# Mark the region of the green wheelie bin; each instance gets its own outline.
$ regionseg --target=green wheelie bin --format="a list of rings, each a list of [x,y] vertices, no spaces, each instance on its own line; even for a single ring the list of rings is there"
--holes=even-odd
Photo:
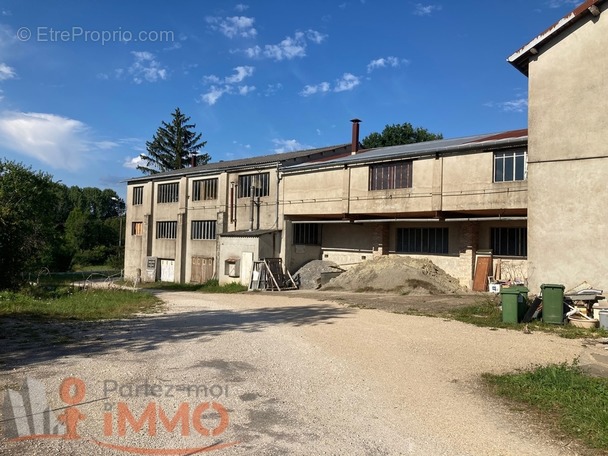
[[[560,284],[541,284],[542,306],[542,319],[544,323],[560,324],[564,324],[564,292],[565,286]]]
[[[500,289],[502,308],[503,323],[519,323],[527,311],[529,306],[528,303],[528,295],[529,289],[524,286],[513,286],[509,287],[504,287]]]

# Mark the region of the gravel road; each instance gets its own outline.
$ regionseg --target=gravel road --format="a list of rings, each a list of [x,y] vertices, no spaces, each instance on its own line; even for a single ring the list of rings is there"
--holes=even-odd
[[[76,407],[85,416],[77,421],[77,439],[0,440],[0,453],[9,455],[98,454],[198,454],[204,451],[228,455],[556,455],[577,454],[567,442],[551,441],[545,433],[522,423],[518,413],[487,396],[478,379],[482,372],[504,372],[537,364],[587,359],[591,351],[580,342],[540,333],[531,334],[475,327],[453,321],[352,308],[306,298],[264,294],[212,295],[178,292],[159,292],[168,305],[163,313],[80,328],[78,343],[56,346],[21,345],[19,350],[0,348],[4,360],[0,387],[18,390],[26,377],[42,381],[51,408],[67,407],[58,394],[63,380],[71,375],[81,380],[87,391]],[[5,408],[1,426],[7,428]],[[79,385],[69,391],[75,396]]]

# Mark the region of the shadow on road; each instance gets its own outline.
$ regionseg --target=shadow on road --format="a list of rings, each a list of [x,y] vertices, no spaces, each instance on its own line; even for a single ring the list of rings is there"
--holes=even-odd
[[[36,363],[55,360],[70,355],[88,356],[107,353],[121,349],[138,352],[147,352],[157,349],[160,344],[196,339],[202,342],[228,331],[257,332],[271,326],[280,325],[302,326],[306,325],[331,324],[333,320],[349,315],[353,310],[323,304],[318,305],[256,308],[239,311],[221,310],[205,310],[146,316],[123,320],[100,322],[54,322],[42,323],[28,322],[6,319],[0,320],[0,330],[5,336],[0,343],[0,368],[4,369],[25,366]]]

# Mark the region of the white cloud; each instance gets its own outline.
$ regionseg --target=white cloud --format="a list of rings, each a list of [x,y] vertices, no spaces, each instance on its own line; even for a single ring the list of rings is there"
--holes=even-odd
[[[325,81],[318,84],[310,85],[306,85],[300,93],[301,96],[306,97],[317,94],[327,93],[331,91],[336,92],[340,92],[353,90],[356,86],[360,85],[361,81],[359,77],[349,73],[344,73],[340,78],[335,81],[333,88],[330,83]]]
[[[12,16],[12,12],[9,10],[2,10],[2,16]]]
[[[52,114],[40,113],[6,112],[0,114],[0,141],[7,147],[21,154],[32,157],[56,169],[78,170],[86,165],[92,151],[99,150],[98,145],[88,140],[89,128],[80,121]]]
[[[275,84],[268,84],[264,93],[265,96],[269,96],[274,94],[281,90],[282,90],[283,86],[280,82]]]
[[[234,9],[239,12],[243,12],[248,9],[249,9],[249,5],[243,4],[237,4]]]
[[[243,85],[238,85],[253,74],[255,68],[251,66],[239,66],[234,68],[235,74],[221,78],[215,75],[210,75],[204,76],[203,81],[206,84],[210,84],[209,90],[205,93],[201,95],[201,100],[211,106],[215,104],[223,95],[236,93],[243,96],[255,90],[255,86]]]
[[[505,112],[511,112],[522,113],[527,111],[528,105],[528,99],[525,97],[519,97],[512,100],[504,102],[491,102],[485,103],[485,106],[493,108],[497,108]]]
[[[311,29],[304,32],[297,31],[292,37],[288,36],[280,42],[276,44],[266,44],[263,48],[258,45],[242,50],[249,58],[264,57],[276,60],[274,61],[288,60],[305,57],[307,48],[309,42],[316,44],[321,44],[328,36]]]
[[[148,82],[156,82],[159,80],[166,80],[168,76],[167,69],[162,67],[162,65],[155,58],[154,54],[147,52],[140,52],[132,51],[131,53],[134,57],[134,62],[127,70],[129,74],[133,77],[133,81],[137,84],[141,84],[144,80]],[[124,70],[116,70],[117,77],[122,76]]]
[[[311,41],[316,44],[321,44],[327,37],[327,35],[311,29],[309,29],[306,33],[307,38]]]
[[[433,12],[442,10],[442,6],[440,5],[436,5],[432,4],[426,5],[420,3],[416,3],[414,9],[413,14],[419,16],[428,16],[432,14]]]
[[[325,93],[330,91],[330,84],[327,82],[321,82],[321,83],[314,85],[306,85],[302,91],[300,93],[301,96],[310,96],[319,93]]]
[[[135,157],[125,157],[125,161],[123,163],[123,167],[130,169],[137,169],[137,167],[141,165],[144,166],[148,164],[141,158],[141,155],[139,155]]]
[[[14,69],[4,63],[0,63],[0,81],[11,79],[16,77],[16,73]]]
[[[406,64],[410,62],[405,59],[400,59],[394,56],[390,56],[385,58],[379,58],[371,61],[367,66],[367,72],[370,73],[376,69],[382,68],[391,67],[395,68],[400,66],[402,64]]]
[[[226,77],[224,81],[228,84],[233,84],[242,82],[245,78],[251,76],[254,71],[254,67],[248,66],[239,66],[234,68],[236,74]]]
[[[312,149],[313,146],[306,145],[301,143],[294,139],[273,139],[272,141],[274,144],[275,148],[273,149],[275,153],[280,153],[296,151],[301,150]]]
[[[245,86],[240,86],[238,87],[238,91],[239,95],[247,95],[247,94],[256,90],[256,88],[255,86],[251,86],[243,85]]]
[[[215,86],[211,86],[209,90],[205,93],[201,95],[201,100],[211,106],[215,104],[223,95],[230,92],[231,88],[227,86],[221,87]]]
[[[336,86],[335,84],[334,92],[350,91],[360,84],[360,78],[350,73],[344,73],[342,77],[336,81]]]
[[[244,38],[252,38],[257,35],[257,31],[254,27],[255,18],[243,16],[234,16],[232,17],[227,17],[223,18],[217,17],[207,17],[206,20],[212,30],[220,32],[229,38],[241,37]]]

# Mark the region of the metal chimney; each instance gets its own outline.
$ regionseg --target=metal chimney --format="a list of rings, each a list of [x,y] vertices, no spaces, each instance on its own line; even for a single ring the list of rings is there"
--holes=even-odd
[[[352,145],[351,154],[353,155],[357,153],[359,149],[359,124],[361,120],[356,118],[351,120],[352,124],[353,122],[352,129]]]

